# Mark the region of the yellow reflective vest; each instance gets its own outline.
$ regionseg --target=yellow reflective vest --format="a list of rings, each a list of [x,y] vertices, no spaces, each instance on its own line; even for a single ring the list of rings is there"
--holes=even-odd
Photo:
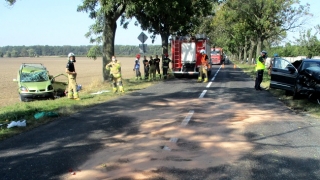
[[[265,68],[264,59],[260,56],[259,56],[256,61],[257,62],[255,70],[257,71],[260,70],[264,70]],[[260,57],[263,61],[263,62],[260,61]]]

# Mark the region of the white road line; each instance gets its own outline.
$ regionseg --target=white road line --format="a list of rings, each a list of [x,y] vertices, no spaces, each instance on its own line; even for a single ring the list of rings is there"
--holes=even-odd
[[[181,124],[182,126],[186,126],[190,120],[194,113],[194,110],[190,110],[188,114],[182,122]]]
[[[182,126],[186,126],[189,122],[194,113],[194,110],[190,110],[188,114],[185,118],[181,123]],[[179,138],[173,137],[168,140],[173,143],[177,143],[177,142]],[[168,146],[164,146],[163,149],[164,150],[171,151],[171,150]]]
[[[211,81],[215,81],[214,80],[220,70],[222,66],[223,65],[221,65],[211,80]]]
[[[211,86],[212,82],[210,82],[214,80],[211,80],[206,87],[207,88],[209,88]]]
[[[200,99],[203,98],[207,91],[208,90],[204,90],[199,97]]]
[[[170,139],[170,142],[176,143],[178,140],[179,139],[174,137]]]

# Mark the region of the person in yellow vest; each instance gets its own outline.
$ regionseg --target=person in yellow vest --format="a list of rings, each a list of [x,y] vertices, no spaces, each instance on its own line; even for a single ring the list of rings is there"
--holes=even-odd
[[[208,59],[209,61],[209,59],[207,55],[206,54],[204,49],[202,49],[201,51],[200,49],[201,57],[201,64],[199,68],[199,71],[198,82],[202,82],[202,80],[202,79],[204,75],[204,80],[203,82],[208,82],[208,74],[207,70],[209,67]]]
[[[256,67],[255,69],[257,74],[256,75],[255,84],[255,88],[256,90],[260,90],[260,91],[262,90],[260,86],[261,83],[263,79],[263,75],[265,67],[265,63],[267,58],[267,53],[266,51],[262,51],[260,56],[256,59]]]
[[[119,61],[117,60],[115,56],[112,56],[112,61],[106,65],[106,69],[109,70],[110,70],[110,79],[112,80],[113,86],[113,92],[116,93],[117,91],[122,92],[124,92],[122,81],[121,74],[121,65]]]
[[[77,73],[76,74],[74,63],[76,62],[75,55],[74,53],[70,52],[68,55],[68,62],[66,66],[66,72],[68,75],[68,93],[67,95],[69,99],[71,99],[80,100],[79,95],[77,89],[77,85],[76,81]]]

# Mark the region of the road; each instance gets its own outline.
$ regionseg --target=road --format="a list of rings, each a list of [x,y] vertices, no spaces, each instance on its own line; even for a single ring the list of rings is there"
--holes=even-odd
[[[196,83],[196,79],[183,78],[162,82],[146,89],[127,94],[114,101],[106,102],[70,116],[58,119],[51,123],[25,133],[13,137],[0,143],[0,175],[2,180],[37,179],[122,179],[135,180],[139,179],[158,180],[185,180],[242,179],[248,180],[265,179],[281,180],[286,179],[320,179],[320,163],[319,120],[302,114],[297,114],[291,110],[266,91],[256,91],[253,87],[255,82],[232,64],[223,66],[214,66],[209,83]]]

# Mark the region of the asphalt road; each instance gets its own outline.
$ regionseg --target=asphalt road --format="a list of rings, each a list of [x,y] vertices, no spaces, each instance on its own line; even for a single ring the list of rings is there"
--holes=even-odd
[[[254,81],[232,65],[217,66],[213,68],[209,83],[196,83],[196,79],[188,78],[169,80],[140,91],[129,93],[114,101],[106,102],[68,117],[58,119],[51,123],[33,130],[0,142],[0,176],[3,180],[58,179],[125,179],[177,180],[184,179],[193,180],[232,179],[280,179],[320,179],[320,171],[319,120],[305,115],[297,114],[286,107],[267,91],[257,91],[253,88]]]

